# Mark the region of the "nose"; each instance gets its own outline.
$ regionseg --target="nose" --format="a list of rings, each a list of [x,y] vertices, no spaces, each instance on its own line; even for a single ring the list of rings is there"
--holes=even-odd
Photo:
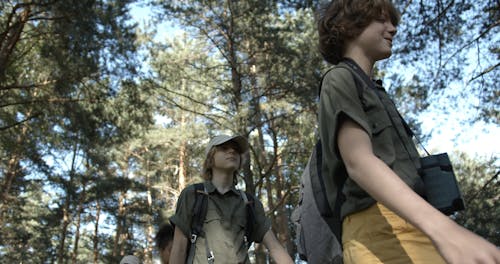
[[[393,25],[391,21],[387,21],[386,23],[387,27],[387,31],[393,36],[395,36],[397,32],[397,28]]]
[[[233,147],[229,147],[225,150],[227,154],[228,153],[231,153],[236,154],[237,152],[237,150]]]

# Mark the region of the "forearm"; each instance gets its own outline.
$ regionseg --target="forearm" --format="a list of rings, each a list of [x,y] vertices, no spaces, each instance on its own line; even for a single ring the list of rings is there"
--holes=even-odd
[[[350,120],[346,120],[339,131],[338,140],[339,150],[350,178],[354,180],[357,184],[375,199],[421,230],[431,238],[444,230],[435,230],[436,223],[443,225],[452,225],[455,223],[433,207],[415,192],[404,182],[400,179],[398,175],[381,160],[372,153],[371,140],[364,130],[355,123]]]
[[[433,237],[441,235],[442,232],[446,232],[446,225],[454,225],[453,221],[433,207],[406,184],[383,162],[374,155],[368,155],[361,158],[362,162],[348,166],[348,171],[349,175],[355,182],[375,199],[418,228],[432,239]],[[437,222],[442,227],[437,231]]]
[[[271,257],[276,263],[281,264],[290,264],[294,263],[292,259],[285,249],[283,247],[276,238],[274,234],[270,229],[269,231],[267,231],[263,239],[263,242],[266,247],[269,251]]]
[[[188,242],[187,238],[184,234],[180,229],[176,227],[174,232],[174,236],[169,263],[174,264],[181,264],[185,263],[186,259],[187,248]]]
[[[417,194],[407,185],[382,161],[373,154],[370,138],[362,128],[351,120],[346,120],[339,129],[338,142],[339,150],[350,178],[352,179],[375,199],[415,226],[427,235],[433,242],[440,253],[448,263],[500,263],[500,251],[492,244],[457,224],[433,207]]]

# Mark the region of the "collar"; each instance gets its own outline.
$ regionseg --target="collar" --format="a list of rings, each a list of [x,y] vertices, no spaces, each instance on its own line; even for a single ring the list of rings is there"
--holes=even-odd
[[[355,61],[350,58],[346,57],[345,57],[340,61],[346,64],[352,69],[358,73],[370,88],[382,88],[383,90],[383,85],[381,80],[379,79],[371,79],[371,77],[367,75]]]
[[[218,192],[216,188],[212,182],[210,181],[204,181],[204,183],[203,183],[205,188],[209,194],[211,193]],[[240,195],[238,189],[234,186],[236,185],[232,185],[229,192],[231,192],[237,195]]]

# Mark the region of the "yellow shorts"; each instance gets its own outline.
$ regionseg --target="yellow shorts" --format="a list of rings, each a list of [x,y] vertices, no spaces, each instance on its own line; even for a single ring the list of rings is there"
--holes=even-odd
[[[399,263],[403,264],[410,263],[435,264],[446,263],[440,255],[429,238],[419,230],[379,203],[377,203],[366,210],[347,216],[343,222],[343,232],[342,236],[344,264],[381,263]]]

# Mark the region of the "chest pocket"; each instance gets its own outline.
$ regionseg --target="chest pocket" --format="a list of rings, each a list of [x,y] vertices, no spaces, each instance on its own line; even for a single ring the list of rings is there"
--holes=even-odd
[[[372,142],[372,146],[374,154],[388,165],[389,165],[391,168],[396,158],[396,155],[394,147],[393,136],[394,128],[390,119],[386,111],[378,100],[377,100],[374,106],[369,109],[366,113],[371,130]]]

